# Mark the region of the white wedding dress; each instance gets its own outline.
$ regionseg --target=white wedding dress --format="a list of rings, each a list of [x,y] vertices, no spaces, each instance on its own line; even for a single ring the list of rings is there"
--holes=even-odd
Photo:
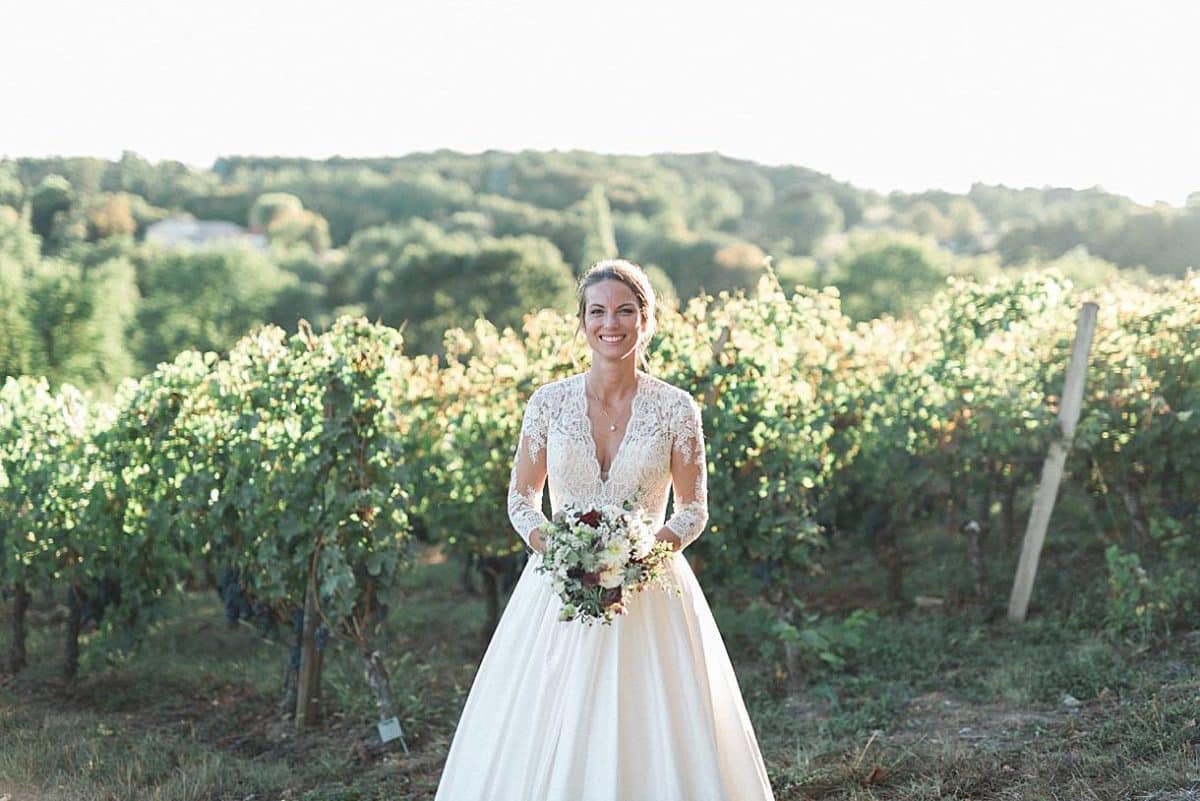
[[[535,572],[541,555],[533,554],[520,577],[477,672],[447,758],[436,801],[761,801],[774,799],[758,746],[723,641],[688,561],[678,552],[672,558],[671,575],[681,593],[652,588],[630,597],[627,613],[608,625],[558,621],[561,602],[549,587],[549,576]],[[534,392],[526,409],[509,492],[509,516],[526,542],[532,529],[544,522],[541,475],[547,477],[552,509],[633,501],[646,509],[660,527],[664,522],[687,545],[699,535],[707,520],[704,446],[698,407],[686,392],[639,372],[629,423],[606,478],[597,460],[582,374],[549,384]],[[671,519],[664,519],[672,483],[676,495]]]

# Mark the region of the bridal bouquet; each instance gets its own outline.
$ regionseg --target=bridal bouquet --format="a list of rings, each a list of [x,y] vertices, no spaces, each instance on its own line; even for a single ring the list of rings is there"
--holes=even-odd
[[[673,550],[668,543],[657,541],[649,521],[640,511],[608,504],[598,509],[566,507],[554,515],[549,526],[543,528],[546,549],[536,570],[549,575],[553,589],[564,600],[559,619],[563,621],[578,619],[586,623],[599,621],[607,624],[626,611],[625,602],[629,595],[655,583],[670,589],[666,563]]]

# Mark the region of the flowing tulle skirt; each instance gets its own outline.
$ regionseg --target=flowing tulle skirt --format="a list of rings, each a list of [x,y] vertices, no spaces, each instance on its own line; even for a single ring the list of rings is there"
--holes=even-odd
[[[687,560],[676,554],[671,572],[682,594],[653,589],[631,596],[628,613],[608,626],[558,622],[560,601],[534,567],[541,558],[534,554],[523,571],[480,666],[451,746],[436,797],[437,801],[763,801],[773,798],[756,739],[726,650],[707,603]]]

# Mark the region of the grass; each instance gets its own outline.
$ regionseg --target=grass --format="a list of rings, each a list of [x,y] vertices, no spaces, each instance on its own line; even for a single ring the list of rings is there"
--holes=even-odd
[[[1200,799],[1200,631],[1182,631],[1158,641],[1124,642],[1096,629],[1083,602],[1017,628],[969,607],[896,610],[870,623],[841,670],[814,665],[795,685],[782,684],[751,620],[714,597],[714,606],[736,667],[778,799],[882,800],[967,799]],[[57,677],[61,632],[55,625],[31,631],[31,666],[19,676],[0,678],[0,800],[47,801],[90,799],[356,801],[360,799],[432,800],[445,754],[475,669],[484,604],[461,590],[457,565],[430,563],[406,576],[380,639],[411,752],[377,746],[374,704],[352,652],[335,649],[327,658],[323,686],[326,719],[316,732],[297,733],[278,708],[286,649],[247,627],[227,628],[214,594],[195,594],[178,602],[132,654],[122,657],[106,634],[90,634],[82,677],[70,686]],[[933,580],[916,572],[914,585]]]
[[[960,631],[945,623],[891,620],[870,653],[863,653],[858,676],[839,675],[806,687],[807,704],[795,708],[812,723],[789,727],[764,718],[769,745],[763,744],[766,753],[787,754],[787,740],[802,743],[789,763],[776,758],[777,789],[783,797],[855,799],[1030,798],[1132,798],[1191,787],[1200,799],[1200,682],[1194,666],[1200,651],[1200,637],[1193,636],[1153,652],[1131,653],[1122,647],[1065,632],[1057,644],[1041,641],[1046,631],[1013,631],[1001,626],[978,637],[975,629]],[[904,650],[894,647],[908,632],[919,646]],[[950,659],[928,656],[941,639]],[[813,697],[829,700],[813,708]]]

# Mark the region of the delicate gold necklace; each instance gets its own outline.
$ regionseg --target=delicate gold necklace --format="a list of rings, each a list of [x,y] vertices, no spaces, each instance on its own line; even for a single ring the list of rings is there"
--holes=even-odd
[[[585,384],[585,390],[597,403],[601,411],[609,421],[609,431],[614,433],[617,429],[617,424],[615,420],[606,408],[598,396],[590,390],[588,383],[586,374],[584,378]]]

